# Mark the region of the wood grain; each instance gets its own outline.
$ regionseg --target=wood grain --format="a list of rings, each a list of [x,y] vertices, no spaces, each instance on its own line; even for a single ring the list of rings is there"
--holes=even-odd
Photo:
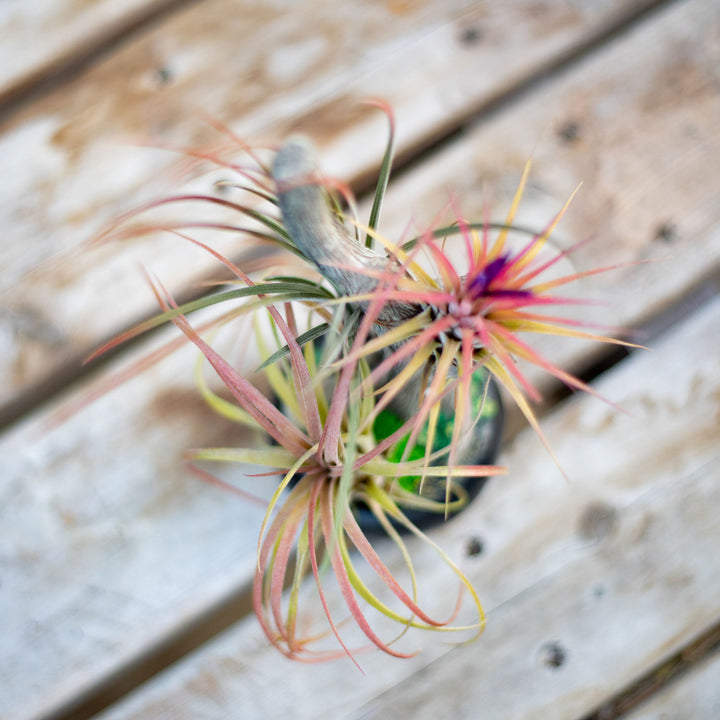
[[[415,147],[433,132],[443,108],[462,114],[579,43],[635,4],[602,4],[565,23],[529,13],[529,24],[495,28],[463,62],[462,27],[494,28],[492,13],[470,22],[461,14],[444,24],[434,4],[408,20],[395,47],[375,14],[377,47],[356,28],[346,32],[340,65],[286,86],[282,101],[264,95],[244,114],[240,99],[228,104],[230,80],[257,50],[255,44],[233,65],[230,32],[218,41],[219,77],[204,86],[205,75],[173,70],[178,86],[142,86],[148,68],[163,67],[162,38],[205,36],[195,14],[183,14],[145,44],[135,44],[5,126],[5,149],[32,160],[9,165],[0,212],[9,213],[3,253],[4,387],[10,395],[35,385],[42,373],[151,306],[150,293],[140,287],[137,260],[178,279],[204,273],[202,261],[161,242],[68,259],[61,255],[123,205],[170,187],[171,177],[155,183],[156,155],[118,149],[111,174],[102,145],[123,132],[172,128],[177,140],[198,139],[195,120],[175,122],[200,97],[212,112],[247,131],[281,135],[294,128],[315,132],[331,172],[357,177],[377,161],[360,140],[382,136],[381,118],[348,118],[347,105],[375,86],[401,98],[399,116],[408,129],[400,147]],[[236,441],[233,429],[214,421],[192,391],[193,354],[186,351],[49,433],[40,432],[49,412],[96,385],[93,379],[0,436],[1,615],[9,627],[0,657],[0,712],[14,718],[40,717],[89,691],[248,583],[261,511],[182,474],[180,455],[188,446]],[[463,206],[476,213],[480,174],[486,176],[501,210],[543,125],[549,129],[538,149],[523,222],[534,223],[552,214],[583,175],[588,189],[560,231],[569,241],[599,228],[599,241],[587,245],[575,260],[581,269],[592,264],[674,256],[672,261],[629,268],[592,287],[599,298],[613,297],[612,322],[634,323],[668,308],[717,268],[720,228],[716,198],[718,143],[718,10],[698,0],[672,5],[553,79],[530,90],[479,126],[407,170],[388,198],[385,228],[400,233],[408,217],[443,206],[446,186],[456,183]],[[468,538],[479,533],[488,549],[473,572],[489,609],[518,598],[496,632],[457,656],[493,664],[509,634],[530,612],[524,593],[550,611],[560,590],[608,573],[607,598],[619,602],[639,595],[618,590],[623,557],[646,505],[665,523],[662,497],[674,498],[676,479],[689,493],[714,453],[717,436],[717,373],[707,359],[717,357],[717,305],[699,330],[678,331],[651,355],[631,359],[625,378],[600,389],[638,415],[637,425],[599,403],[583,401],[549,424],[548,434],[573,482],[569,489],[532,438],[510,450],[514,480],[494,483],[474,511],[433,536],[460,555]],[[147,717],[218,717],[235,702],[247,703],[249,716],[306,706],[308,715],[321,714],[322,682],[347,687],[332,665],[312,675],[268,652],[252,618],[118,713],[148,711]],[[372,668],[371,681],[355,683],[333,706],[350,713],[446,652],[434,645],[416,661]],[[706,576],[690,560],[705,547],[695,531],[713,533],[689,503],[690,530],[677,563],[687,563],[689,600],[704,602]],[[604,599],[559,600],[557,618],[541,617],[547,629],[563,629],[565,612],[577,612],[579,632],[591,632],[583,613]],[[637,554],[650,553],[650,582],[658,582],[658,603],[679,603],[653,551],[639,539]],[[692,606],[676,613],[677,643],[718,609]],[[428,85],[435,114],[409,102],[436,59],[446,73]],[[235,49],[264,26],[260,14],[235,31]],[[581,696],[574,709],[610,692],[611,683],[593,695],[573,673],[568,674]],[[648,663],[676,642],[670,635],[645,642]],[[280,37],[298,37],[293,15],[267,26]],[[51,153],[46,139],[63,128],[67,146]],[[499,63],[467,98],[479,67]],[[288,688],[279,705],[265,704],[279,681]],[[207,29],[227,19],[208,1]],[[609,517],[608,544],[589,540]],[[566,364],[576,357],[552,346],[548,356]],[[716,502],[700,479],[697,491],[709,509]],[[640,672],[645,660],[632,655],[625,672]],[[213,58],[208,40],[199,56],[205,69]],[[347,47],[370,53],[359,67]],[[503,13],[520,13],[527,4],[505,3]],[[619,625],[608,631],[609,648],[624,631]],[[547,641],[528,630],[517,642]],[[441,92],[465,88],[450,105]],[[177,49],[169,40],[168,58],[183,58]],[[128,92],[102,96],[115,83]],[[348,95],[335,96],[342,78]],[[456,47],[454,55],[429,50]],[[342,98],[322,107],[321,98]],[[169,701],[164,687],[180,694]]]
[[[41,4],[7,0],[0,8],[0,104],[11,103],[40,83],[46,85],[62,73],[154,16],[179,4],[183,0],[126,0],[120,3],[109,0],[44,0]]]
[[[291,132],[311,132],[322,146],[325,171],[352,182],[378,166],[387,129],[379,112],[360,108],[359,101],[368,96],[387,97],[397,112],[400,152],[416,151],[461,124],[481,109],[656,3],[624,0],[578,6],[522,0],[467,7],[467,3],[370,3],[358,14],[353,3],[306,2],[301,10],[248,1],[212,0],[186,10],[13,117],[0,127],[0,148],[6,165],[5,181],[0,182],[0,217],[5,239],[0,248],[2,307],[0,326],[6,349],[0,364],[0,401],[9,405],[55,374],[65,383],[86,353],[103,339],[156,309],[136,269],[139,263],[158,271],[174,290],[208,274],[211,266],[203,255],[165,236],[87,253],[79,248],[118,212],[179,187],[173,154],[133,146],[137,141],[215,144],[219,138],[198,118],[201,111],[231,125],[240,134],[256,141],[281,140]],[[224,252],[236,254],[246,240],[226,236],[211,240]],[[185,187],[212,193],[216,175],[197,177]]]

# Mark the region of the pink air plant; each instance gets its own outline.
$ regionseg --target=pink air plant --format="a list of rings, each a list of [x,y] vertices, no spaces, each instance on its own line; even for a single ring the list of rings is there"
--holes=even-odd
[[[548,258],[540,254],[570,203],[570,199],[546,228],[531,237],[519,250],[508,248],[508,232],[513,223],[529,171],[528,163],[507,217],[498,230],[487,222],[472,225],[460,219],[453,225],[429,231],[410,242],[398,247],[372,230],[368,230],[396,261],[398,267],[380,272],[367,268],[362,272],[376,283],[370,293],[355,296],[355,302],[372,302],[370,311],[365,318],[366,327],[382,312],[387,318],[389,306],[402,307],[405,315],[372,337],[369,332],[338,364],[351,363],[383,350],[386,357],[375,365],[366,382],[372,384],[390,374],[382,404],[387,403],[402,391],[411,372],[426,371],[430,383],[419,405],[416,429],[422,425],[448,387],[436,378],[454,375],[457,438],[464,426],[469,406],[469,391],[472,374],[482,366],[508,391],[530,424],[545,441],[528,400],[540,401],[540,394],[519,368],[518,358],[540,368],[574,389],[596,394],[593,389],[534,350],[522,336],[526,334],[543,334],[589,339],[632,347],[639,346],[582,330],[583,322],[555,315],[549,309],[582,303],[554,293],[556,289],[588,276],[613,270],[617,266],[603,267],[548,279],[546,274],[572,251],[555,252]],[[457,235],[464,253],[461,262],[451,259],[444,246]],[[430,274],[417,260],[421,252],[425,254],[435,272]],[[409,307],[417,308],[414,314],[406,313]],[[450,466],[455,455],[450,451]]]
[[[203,461],[252,463],[284,474],[270,502],[260,533],[253,596],[255,610],[268,639],[288,657],[310,661],[328,659],[344,652],[353,657],[327,604],[322,566],[328,562],[351,617],[371,643],[390,655],[407,658],[412,654],[398,650],[377,635],[364,613],[361,602],[401,626],[401,636],[407,628],[452,631],[481,631],[485,617],[474,589],[453,561],[412,524],[401,509],[406,506],[444,512],[446,505],[403,490],[395,478],[405,475],[451,476],[454,503],[463,504],[462,490],[455,491],[454,477],[485,476],[502,472],[498,466],[449,467],[417,461],[389,462],[382,453],[407,435],[412,419],[379,444],[370,430],[359,431],[373,411],[374,402],[372,393],[353,405],[349,385],[334,377],[329,398],[321,382],[312,341],[301,350],[291,329],[296,323],[291,305],[282,313],[271,305],[267,312],[289,348],[287,360],[268,366],[265,372],[275,395],[288,398],[290,408],[280,410],[273,397],[264,395],[251,382],[236,372],[194,329],[159,283],[154,283],[156,295],[165,312],[172,315],[172,322],[199,348],[245,415],[275,443],[248,448],[208,448],[187,453],[193,464]],[[445,620],[434,619],[421,609],[414,591],[403,589],[370,543],[352,511],[358,501],[366,506],[399,548],[415,585],[415,574],[407,547],[395,526],[402,527],[430,543],[458,577],[471,596],[477,612],[477,621],[469,626],[450,626],[454,613]],[[307,571],[312,572],[328,624],[343,650],[313,650],[312,645],[320,636],[301,637],[298,632],[300,582]],[[405,612],[390,607],[369,588],[356,569],[353,548],[365,560]],[[356,386],[370,373],[365,361],[359,361],[351,374],[344,365],[343,377],[356,375]],[[223,261],[242,280],[252,286],[250,279],[229,261]],[[204,393],[213,404],[220,399],[204,387]],[[282,593],[290,577],[290,592],[285,602]]]
[[[272,167],[285,226],[293,243],[333,284],[343,302],[361,308],[364,313],[351,350],[337,361],[337,367],[384,353],[364,383],[364,393],[384,379],[383,394],[376,407],[376,413],[411,388],[418,399],[409,444],[411,448],[428,421],[433,434],[441,398],[454,393],[456,421],[448,461],[449,468],[455,464],[461,439],[473,424],[469,391],[475,374],[482,367],[504,387],[547,446],[529,401],[540,401],[540,394],[519,368],[517,359],[536,365],[574,389],[596,394],[592,388],[544,357],[527,343],[522,335],[543,334],[582,338],[635,347],[630,343],[584,331],[582,322],[554,315],[551,308],[578,303],[553,291],[576,280],[613,269],[605,267],[548,279],[548,273],[573,250],[555,253],[548,259],[542,252],[570,203],[570,199],[546,228],[535,234],[519,249],[510,249],[508,239],[530,170],[528,162],[504,224],[468,223],[459,218],[452,226],[435,228],[400,246],[378,234],[376,226],[392,158],[393,126],[391,114],[391,131],[369,227],[362,226],[357,220],[332,213],[311,146],[300,138],[290,140],[278,151]],[[452,259],[445,244],[459,240],[465,255],[460,262]],[[429,258],[429,270],[418,261],[421,254]],[[358,229],[367,239],[364,247],[357,241]],[[383,247],[384,253],[372,251],[373,244]]]
[[[467,464],[461,448],[483,414],[492,377],[504,386],[534,429],[541,434],[531,404],[540,395],[515,361],[534,364],[573,388],[594,391],[531,347],[525,336],[548,334],[629,344],[587,332],[582,323],[556,316],[551,309],[571,303],[555,290],[610,267],[544,279],[570,251],[556,253],[548,259],[542,253],[566,208],[518,250],[507,242],[528,175],[527,166],[504,224],[456,222],[399,245],[387,240],[376,230],[392,164],[395,125],[388,107],[380,104],[390,120],[390,132],[368,226],[360,224],[345,186],[322,177],[310,143],[294,137],[277,150],[270,161],[222,127],[243,153],[242,162],[229,159],[226,152],[187,152],[238,174],[239,181],[226,186],[244,195],[238,201],[207,195],[181,195],[152,203],[120,219],[98,240],[123,239],[166,230],[212,254],[233,276],[207,294],[178,305],[157,281],[150,281],[163,311],[102,347],[96,355],[161,324],[173,322],[211,365],[233,399],[214,394],[199,374],[200,390],[212,409],[263,432],[266,441],[252,448],[204,448],[187,453],[194,471],[215,482],[205,463],[232,462],[255,466],[251,474],[281,474],[260,530],[253,594],[255,611],[270,642],[289,658],[313,661],[354,653],[330,604],[327,585],[334,577],[347,612],[371,646],[398,657],[410,656],[394,642],[409,629],[480,632],[486,622],[477,595],[461,570],[407,516],[411,509],[447,515],[465,506],[469,499],[459,479],[499,474],[502,467]],[[432,546],[470,595],[477,616],[470,623],[455,625],[458,605],[454,600],[448,618],[431,618],[419,604],[412,559],[400,529],[416,535]],[[205,331],[242,316],[265,317],[278,342],[270,349],[258,330],[256,342],[266,359],[260,369],[271,389],[267,393],[241,374],[204,339]],[[252,279],[248,263],[241,267],[187,233],[199,229],[238,233],[275,250],[255,259]],[[132,224],[141,214],[178,202],[231,212],[239,219]],[[380,556],[359,520],[359,507],[371,515],[396,547],[412,582],[404,589]],[[303,577],[312,575],[327,625],[317,634],[300,630],[305,611],[300,599]],[[379,437],[376,421],[402,398],[414,398],[398,426]],[[175,339],[106,384],[105,390],[128,379],[179,346]],[[188,315],[214,305],[228,309],[202,326],[191,324]],[[439,448],[443,404],[451,403],[452,429]],[[398,625],[392,637],[381,637],[371,619],[379,616]],[[432,478],[444,481],[444,499],[423,493],[423,485]],[[372,572],[373,582],[364,580],[356,566],[359,557]],[[459,242],[463,258],[457,262],[445,248]],[[473,398],[479,377],[485,385],[479,401]],[[340,647],[327,648],[319,641],[334,637]],[[409,488],[408,477],[419,482],[417,491]],[[298,333],[300,316],[308,329]]]

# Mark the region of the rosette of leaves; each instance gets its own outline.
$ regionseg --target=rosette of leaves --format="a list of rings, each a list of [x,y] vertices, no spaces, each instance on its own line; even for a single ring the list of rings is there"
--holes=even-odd
[[[267,440],[246,448],[209,448],[190,451],[187,456],[192,463],[233,462],[273,469],[283,475],[269,503],[260,532],[253,595],[255,611],[270,642],[289,658],[314,661],[353,653],[344,640],[326,599],[327,568],[331,569],[351,618],[374,646],[398,658],[412,655],[393,648],[394,641],[409,629],[480,632],[486,620],[474,588],[453,561],[406,517],[406,508],[442,513],[447,512],[448,502],[428,499],[402,481],[412,476],[448,478],[450,507],[461,506],[467,501],[462,487],[455,482],[456,477],[485,476],[502,472],[497,466],[448,466],[444,461],[450,448],[440,448],[427,457],[405,460],[397,454],[397,444],[406,443],[414,422],[412,417],[381,439],[375,433],[373,420],[377,417],[374,393],[364,394],[357,403],[354,391],[371,375],[366,360],[344,365],[339,373],[326,370],[330,360],[347,342],[343,332],[328,333],[320,353],[310,339],[302,349],[296,339],[297,320],[291,303],[280,309],[270,305],[266,311],[287,355],[264,364],[263,372],[271,390],[265,393],[239,373],[201,337],[158,282],[152,284],[165,314],[200,350],[233,398],[231,402],[215,393],[203,382],[199,385],[208,403],[223,415],[260,430]],[[469,625],[452,625],[455,609],[446,620],[431,617],[419,605],[412,559],[398,526],[429,543],[457,576],[472,598],[478,619]],[[343,650],[315,650],[313,646],[327,633],[304,635],[298,631],[301,582],[308,572],[313,576],[329,628]],[[354,510],[359,502],[370,512],[399,550],[411,579],[411,589],[402,588],[358,523]],[[401,626],[395,638],[381,639],[368,620],[363,605]],[[359,554],[400,608],[392,606],[365,582],[356,567]],[[224,264],[252,288],[252,281],[227,259]],[[259,347],[269,353],[259,327],[255,333]]]
[[[348,653],[323,590],[323,567],[331,567],[352,618],[371,642],[388,653],[405,656],[373,631],[359,601],[405,628],[449,628],[447,622],[432,619],[420,609],[414,589],[402,590],[358,524],[352,509],[362,503],[396,544],[414,579],[414,570],[398,527],[422,536],[404,512],[415,507],[446,513],[464,502],[456,478],[499,473],[499,468],[460,465],[459,447],[480,413],[471,396],[479,368],[503,385],[536,430],[540,431],[528,401],[539,394],[515,365],[516,357],[535,364],[575,388],[591,390],[534,350],[521,336],[538,333],[598,338],[548,310],[569,301],[554,294],[555,289],[608,267],[543,281],[542,275],[571,251],[542,260],[541,252],[565,210],[515,252],[506,243],[527,177],[527,168],[504,224],[458,222],[433,229],[404,244],[392,243],[376,231],[392,163],[394,131],[390,118],[390,132],[369,221],[362,226],[347,188],[322,176],[309,142],[292,138],[268,158],[231,136],[244,158],[237,162],[222,152],[188,152],[237,173],[241,181],[226,185],[243,194],[239,201],[207,195],[181,195],[155,202],[123,217],[100,240],[128,238],[160,230],[171,232],[211,252],[233,275],[219,289],[178,306],[157,282],[153,284],[163,312],[115,339],[98,352],[169,321],[199,347],[233,397],[232,404],[200,386],[210,405],[227,416],[257,427],[276,443],[256,448],[217,448],[194,451],[192,461],[242,461],[277,469],[283,474],[260,533],[254,595],[256,613],[270,641],[289,657],[311,659],[334,657],[335,651],[312,650],[312,638],[297,633],[301,578],[311,571],[332,633]],[[262,309],[268,312],[279,340],[262,367],[273,391],[269,397],[241,375],[203,339],[204,331]],[[234,232],[279,250],[237,265],[189,234],[198,228]],[[192,222],[136,224],[145,211],[177,202],[197,203],[234,213],[240,221],[197,220]],[[390,607],[361,580],[353,562],[353,548],[365,559],[405,612]],[[410,389],[416,405],[388,435],[377,435],[376,420]],[[444,477],[445,497],[439,502],[417,493],[426,478]],[[452,401],[455,421],[438,451],[442,402]],[[112,382],[120,382],[179,346],[174,340]],[[209,322],[193,328],[187,316],[214,305],[222,312]],[[438,549],[470,592],[478,612],[477,629],[485,623],[477,596],[454,564]],[[461,268],[444,249],[450,239],[461,244],[465,254]],[[299,333],[296,312],[301,306],[310,318],[307,329]],[[418,262],[421,252],[430,258],[431,269]],[[283,601],[283,586],[291,582],[287,601]]]
[[[557,289],[617,267],[610,266],[548,277],[581,244],[547,254],[550,238],[569,206],[572,196],[545,228],[535,232],[513,226],[531,167],[528,161],[504,223],[468,222],[459,216],[453,224],[430,229],[406,243],[394,243],[377,232],[377,223],[392,163],[393,145],[393,117],[388,113],[391,130],[368,226],[363,226],[353,217],[337,212],[329,202],[311,146],[302,138],[290,140],[278,151],[272,170],[284,222],[293,243],[331,282],[340,298],[363,311],[349,352],[337,361],[338,366],[381,355],[364,382],[366,391],[385,378],[380,406],[385,406],[412,387],[418,400],[409,442],[411,447],[428,425],[433,436],[443,398],[453,393],[455,421],[448,462],[451,468],[457,458],[459,442],[472,420],[472,386],[478,369],[482,368],[505,389],[547,446],[530,403],[541,399],[538,391],[519,367],[518,359],[542,369],[575,390],[596,394],[594,390],[534,349],[526,336],[551,335],[593,340],[633,347],[638,345],[587,331],[589,324],[554,313],[554,309],[583,303],[557,293]],[[513,249],[507,239],[513,229],[527,235],[526,243]],[[463,251],[460,260],[446,250],[451,241]]]

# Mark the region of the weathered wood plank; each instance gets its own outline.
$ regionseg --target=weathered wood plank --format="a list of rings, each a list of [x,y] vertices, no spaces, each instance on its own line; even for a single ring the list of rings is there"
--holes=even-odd
[[[44,431],[42,415],[18,426],[0,439],[0,525],[2,532],[0,615],[4,620],[0,658],[0,718],[39,718],[77,697],[103,677],[136,660],[150,646],[158,643],[244,585],[251,576],[263,508],[203,483],[183,470],[181,454],[188,447],[239,442],[238,430],[217,422],[191,388],[195,353],[188,348],[52,431]]]
[[[601,380],[597,389],[618,399],[631,417],[583,396],[547,420],[544,430],[566,466],[571,482],[565,483],[534,436],[520,435],[503,459],[512,470],[508,477],[494,480],[470,509],[433,536],[459,556],[471,535],[483,539],[484,553],[463,563],[490,610],[486,633],[474,644],[449,649],[429,642],[419,658],[402,663],[378,654],[362,654],[363,678],[348,662],[318,666],[290,665],[267,646],[252,618],[242,622],[105,713],[102,719],[221,718],[241,707],[243,718],[281,717],[292,711],[293,717],[414,718],[535,718],[580,718],[718,621],[720,613],[717,579],[720,573],[718,508],[720,504],[719,406],[720,300],[716,300],[657,345],[654,352],[631,357]],[[421,578],[437,593],[442,584],[430,578],[436,565],[428,554]]]
[[[228,504],[227,497],[167,470],[179,468],[178,455],[188,445],[218,442],[225,428],[207,424],[208,414],[191,404],[194,421],[180,422],[192,362],[186,358],[165,365],[131,391],[117,393],[83,414],[64,429],[38,441],[34,434],[39,420],[34,420],[3,438],[3,527],[9,527],[15,550],[3,559],[12,592],[2,596],[12,608],[13,639],[3,659],[3,692],[10,696],[3,707],[15,708],[23,718],[56,706],[142,653],[144,648],[176,629],[184,620],[241,585],[249,576],[254,510],[241,510],[243,502]],[[526,563],[519,574],[509,577],[497,566],[490,582],[500,595],[519,591],[541,577],[559,556],[538,559],[531,535],[524,540],[519,525],[533,509],[533,501],[495,513]],[[683,39],[713,26],[702,3],[689,3],[669,12],[627,43],[640,48],[633,71],[643,77],[641,57],[647,49]],[[687,200],[696,242],[711,260],[717,237],[717,220],[709,197],[702,193]],[[644,308],[636,299],[646,286],[645,266],[617,289],[622,305]],[[504,115],[521,136],[532,132],[534,117],[525,115],[528,106],[523,102]],[[595,58],[596,81],[602,69],[627,60],[625,43]],[[694,277],[685,271],[688,252],[678,254],[677,275],[683,278],[678,288],[669,282],[668,293],[681,292]],[[675,140],[673,114],[645,152]],[[623,186],[632,187],[647,173],[647,163],[628,168]],[[610,106],[617,102],[616,93],[628,98],[623,87],[600,88],[599,93]],[[586,65],[563,81],[563,87],[574,88],[589,71]],[[702,82],[701,107],[711,109],[716,98]],[[553,166],[557,173],[575,174],[571,164]],[[193,555],[181,541],[195,532]],[[649,68],[662,64],[662,56],[650,54]],[[608,193],[604,201],[619,203],[621,196]],[[425,660],[403,666],[409,674]],[[516,180],[518,172],[508,168],[506,176]],[[632,154],[634,146],[629,139],[624,151]],[[245,543],[242,557],[232,554]],[[705,168],[694,154],[698,172]],[[536,532],[546,536],[540,520]],[[275,655],[268,655],[266,663],[276,663]],[[41,529],[29,537],[26,528]],[[631,135],[642,148],[642,137]],[[512,118],[523,115],[526,125]],[[707,141],[708,157],[714,146]],[[33,676],[33,686],[23,681]]]
[[[5,241],[0,248],[3,301],[0,330],[7,346],[0,365],[0,402],[10,402],[64,365],[87,353],[99,340],[155,308],[135,269],[139,261],[154,268],[175,288],[208,272],[207,259],[167,237],[78,255],[71,251],[115,214],[147,198],[165,194],[176,182],[167,153],[126,147],[135,137],[182,143],[216,140],[197,117],[199,109],[231,124],[236,131],[248,137],[281,139],[292,130],[313,132],[324,150],[326,170],[350,180],[378,165],[384,139],[385,123],[376,111],[358,110],[358,100],[373,94],[387,97],[397,109],[400,150],[420,147],[479,108],[655,2],[623,0],[575,6],[517,0],[468,8],[464,2],[370,4],[359,13],[354,3],[316,2],[293,8],[249,1],[232,4],[215,0],[177,14],[169,22],[19,114],[0,128],[0,149],[7,169],[0,187],[0,215]],[[225,252],[238,251],[238,239],[225,237],[217,246]],[[212,178],[199,178],[192,187],[212,192]]]
[[[625,716],[629,720],[686,720],[692,718],[712,718],[720,716],[720,656],[715,655],[693,667],[689,674],[674,681],[647,702]]]
[[[121,3],[110,0],[94,0],[90,2],[78,2],[74,0],[45,0],[41,3],[31,3],[20,0],[6,0],[0,7],[0,103],[5,103],[33,84],[53,76],[73,63],[76,59],[102,47],[103,43],[140,23],[143,19],[177,3],[177,0],[125,0]]]

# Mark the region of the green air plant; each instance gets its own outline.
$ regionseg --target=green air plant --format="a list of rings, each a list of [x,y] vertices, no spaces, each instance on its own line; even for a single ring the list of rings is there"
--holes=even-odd
[[[538,399],[537,392],[516,366],[515,357],[534,363],[574,388],[593,391],[531,348],[520,335],[543,333],[621,342],[587,333],[571,321],[553,316],[546,308],[570,302],[554,293],[556,288],[609,267],[544,281],[541,276],[571,251],[544,260],[540,254],[565,209],[519,250],[511,251],[507,241],[528,173],[527,167],[505,223],[465,222],[434,228],[401,245],[388,241],[376,229],[392,165],[394,130],[390,109],[381,104],[391,123],[369,222],[361,225],[348,189],[323,177],[308,141],[294,137],[277,149],[253,150],[230,133],[233,148],[244,152],[241,162],[223,151],[188,153],[237,173],[240,181],[225,186],[244,194],[240,202],[208,195],[181,195],[152,203],[119,219],[99,240],[121,239],[163,230],[206,249],[230,271],[234,279],[200,298],[178,305],[157,281],[151,281],[163,312],[102,347],[98,353],[159,325],[172,321],[200,350],[232,396],[232,402],[212,392],[199,374],[201,393],[216,411],[263,431],[268,442],[253,448],[210,448],[191,451],[188,456],[198,474],[214,477],[201,468],[208,462],[239,462],[269,468],[282,475],[260,531],[254,589],[255,610],[268,639],[288,657],[313,661],[351,652],[331,611],[325,591],[328,569],[335,576],[349,614],[370,642],[390,655],[408,656],[377,634],[363,606],[398,624],[398,637],[409,628],[480,631],[485,623],[482,608],[470,583],[455,565],[410,519],[414,509],[445,516],[467,505],[468,498],[460,479],[498,474],[502,468],[465,462],[462,445],[491,407],[490,394],[494,381],[505,387],[537,432],[541,432],[528,401]],[[473,623],[454,625],[455,613],[443,621],[432,618],[419,607],[413,564],[400,530],[415,534],[433,546],[471,595],[477,615]],[[277,344],[266,348],[259,329],[256,336],[264,357],[260,370],[271,390],[265,392],[231,366],[205,339],[206,332],[244,315],[267,318]],[[317,649],[317,636],[298,631],[301,580],[312,573],[329,627],[342,649]],[[234,263],[187,233],[201,228],[244,234],[275,251]],[[132,224],[145,211],[179,202],[220,208],[241,219]],[[360,521],[365,513],[392,539],[409,573],[412,588],[405,591],[382,560]],[[355,568],[358,555],[368,564],[398,607],[374,591]],[[110,383],[119,383],[179,346],[175,340]],[[222,309],[215,319],[194,328],[187,317],[213,305]],[[445,250],[447,242],[459,243],[465,254],[460,267]],[[444,484],[441,496],[425,491],[439,480]],[[400,396],[415,398],[398,414]],[[308,328],[298,333],[299,317]]]

